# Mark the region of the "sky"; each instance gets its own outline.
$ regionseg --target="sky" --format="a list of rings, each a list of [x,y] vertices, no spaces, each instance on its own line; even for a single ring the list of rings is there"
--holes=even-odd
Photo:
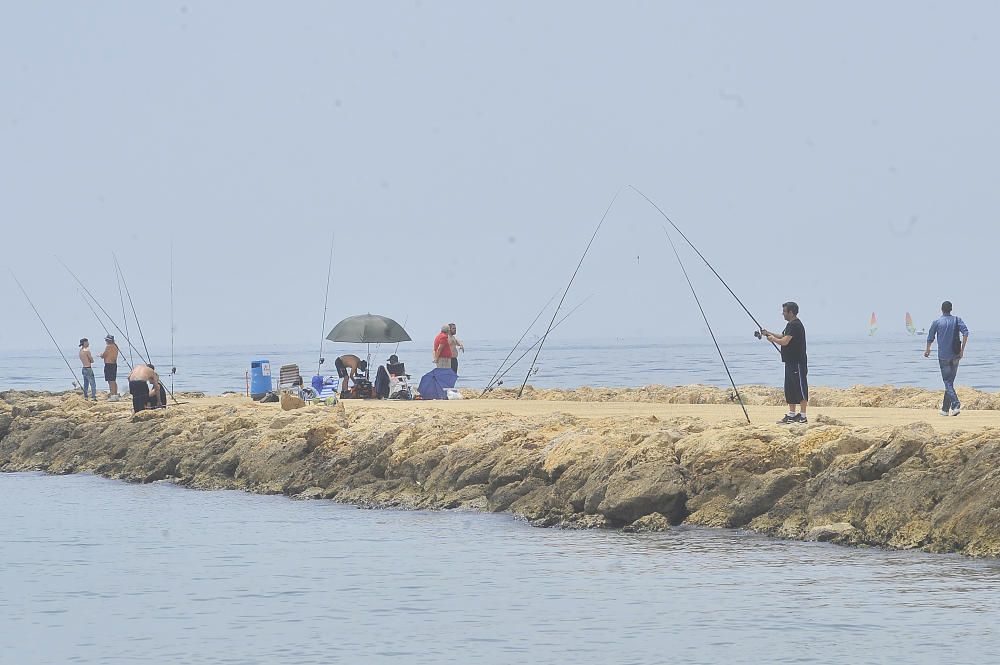
[[[427,347],[442,323],[454,321],[464,339],[515,340],[551,296],[564,290],[598,222],[618,194],[566,298],[566,308],[590,298],[558,331],[567,337],[668,339],[703,335],[704,325],[662,230],[663,219],[626,185],[641,189],[673,219],[765,327],[781,328],[780,303],[795,299],[810,335],[864,336],[872,310],[885,330],[902,329],[905,310],[926,326],[947,298],[974,332],[1000,330],[995,284],[1000,188],[996,187],[1000,102],[994,67],[1000,60],[1000,5],[986,2],[797,3],[793,2],[122,2],[6,4],[0,28],[0,201],[4,266],[18,276],[63,349],[104,333],[61,261],[71,268],[108,311],[122,317],[113,257],[119,260],[149,345],[166,345],[172,326],[178,346],[312,343],[342,317],[368,312],[391,316]],[[755,324],[688,247],[680,252],[714,329],[722,336],[749,337]],[[44,348],[51,343],[6,269],[0,290],[0,349]],[[325,325],[324,297],[331,241],[335,259]]]

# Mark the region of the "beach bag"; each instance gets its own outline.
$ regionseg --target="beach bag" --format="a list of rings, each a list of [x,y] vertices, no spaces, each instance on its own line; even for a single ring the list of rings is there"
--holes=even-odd
[[[955,320],[955,324],[952,343],[953,351],[956,357],[960,355],[961,351],[961,334],[959,324],[960,324],[960,320],[956,315]]]

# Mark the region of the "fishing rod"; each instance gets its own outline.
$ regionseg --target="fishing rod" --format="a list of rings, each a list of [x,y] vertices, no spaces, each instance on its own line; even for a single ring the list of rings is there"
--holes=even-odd
[[[660,207],[641,191],[630,183],[627,187],[633,190],[649,203],[674,229],[692,249],[719,280],[742,308],[758,328],[753,335],[758,339],[762,339],[761,331],[765,329],[728,285],[728,284],[702,254],[687,236],[683,232],[666,214]],[[780,352],[780,350],[777,345],[771,342],[772,346]]]
[[[173,286],[173,244],[171,240],[170,247],[169,266],[170,302],[170,346],[171,368],[171,395],[174,387],[174,377],[176,373],[174,350],[174,309]]]
[[[152,358],[148,350],[141,327],[137,315],[124,274],[122,270],[115,254],[113,252],[113,258],[123,284],[133,315],[146,355],[147,360]]]
[[[45,322],[21,283],[17,278],[12,269],[11,275],[46,331],[64,362],[71,375],[74,389],[81,386],[76,379],[76,374]],[[87,398],[85,392],[83,397]]]
[[[334,251],[334,242],[335,234],[331,232],[331,242],[329,259],[328,264],[328,273],[326,285],[326,290],[324,302],[323,323],[322,321],[321,338],[317,371],[318,376],[321,370],[321,366],[324,362],[323,351],[326,335],[325,325],[327,314],[329,293],[332,271],[332,266]]]
[[[403,326],[404,330],[408,322],[408,312],[404,318],[404,322]],[[398,353],[399,342],[397,342],[394,350],[393,355],[399,354]]]
[[[67,265],[62,260],[57,257],[57,261],[61,264],[79,285],[115,328],[126,340],[129,345],[132,346],[131,340],[128,337],[117,324],[107,311],[90,291]],[[174,401],[175,405],[184,404],[185,402],[178,401],[172,390],[166,390]],[[151,365],[148,357],[144,358],[140,352],[140,359],[144,364]]]
[[[134,362],[134,348],[128,339],[128,322],[127,313],[125,309],[123,293],[122,294],[121,279],[116,265],[115,270],[117,287],[119,293],[123,316],[123,319],[125,327],[125,338],[128,344],[130,351],[130,359]],[[131,363],[129,363],[129,364],[131,368]]]
[[[483,392],[480,396],[481,398],[488,391],[507,362],[547,308],[559,293],[558,289],[553,294],[526,329],[502,362],[491,378]]]
[[[98,307],[105,316],[112,324],[118,332],[127,342],[131,346],[133,346],[128,336],[116,323],[113,318],[90,291],[77,276],[62,260],[57,258],[60,263],[83,290],[94,304]],[[148,364],[148,359],[143,357],[139,352],[140,358],[144,363]]]
[[[679,264],[693,296],[711,336],[724,367],[746,418],[748,425],[751,421],[745,405],[734,380],[720,346],[709,322],[706,314],[686,270],[675,245],[666,228],[661,226],[664,233]]]
[[[535,348],[543,339],[539,338],[515,360],[495,379],[496,385],[488,385],[483,394],[503,384],[502,378]],[[584,304],[593,297],[593,293],[575,306],[562,317],[552,328],[550,332],[555,330],[567,319]]]
[[[105,329],[106,337],[110,334],[106,324],[93,307],[88,299],[78,289],[78,293],[98,321],[101,326]],[[132,365],[124,354],[120,355],[129,367],[130,371],[133,369]],[[121,350],[117,343],[118,342],[112,342],[119,351]]]
[[[622,190],[620,188],[613,197],[589,241],[571,277],[555,310],[545,333],[542,337],[534,358],[524,379],[518,393],[518,400],[521,396],[528,379],[531,375],[533,371],[539,355],[550,332],[567,294],[585,259],[596,237]]]

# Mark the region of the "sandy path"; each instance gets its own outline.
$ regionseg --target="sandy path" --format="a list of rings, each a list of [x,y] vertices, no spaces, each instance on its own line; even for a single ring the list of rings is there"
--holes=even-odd
[[[697,417],[711,424],[743,419],[743,414],[737,405],[616,402],[590,402],[568,401],[466,399],[450,401],[435,401],[343,400],[344,407],[350,412],[361,410],[387,410],[421,412],[434,411],[457,414],[486,415],[500,412],[529,417],[537,417],[559,412],[583,418],[609,418],[624,419],[654,416],[663,419],[683,417]],[[890,426],[924,422],[941,431],[977,431],[987,427],[1000,427],[1000,410],[966,410],[958,417],[941,417],[936,411],[928,409],[854,407],[817,407],[808,412],[814,420],[819,414],[856,426]],[[752,405],[747,408],[754,424],[774,424],[785,412],[783,407]],[[216,401],[231,404],[235,401],[249,403],[242,398],[206,398],[192,403],[205,404]],[[277,405],[261,405],[260,408],[278,409]]]

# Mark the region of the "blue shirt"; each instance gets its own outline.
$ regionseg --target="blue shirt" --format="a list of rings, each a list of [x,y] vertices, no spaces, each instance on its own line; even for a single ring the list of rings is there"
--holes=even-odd
[[[940,360],[951,360],[957,357],[952,345],[956,324],[962,336],[969,336],[969,330],[962,319],[953,315],[942,315],[931,324],[927,334],[927,343],[932,344],[936,334],[938,342],[938,356]]]

